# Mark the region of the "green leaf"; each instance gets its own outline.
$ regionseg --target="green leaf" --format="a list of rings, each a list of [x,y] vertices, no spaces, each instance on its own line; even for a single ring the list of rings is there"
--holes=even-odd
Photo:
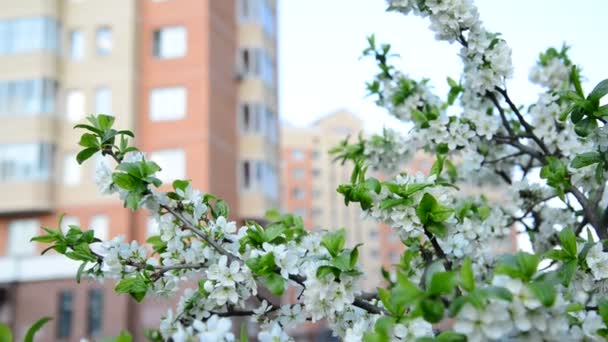
[[[112,116],[103,114],[99,114],[98,116],[97,114],[97,120],[99,124],[99,128],[103,130],[104,131],[109,130],[112,126],[114,122],[115,118]]]
[[[338,278],[341,272],[340,268],[334,266],[324,265],[318,268],[316,273],[316,277],[319,279],[324,279],[327,275],[332,274],[333,274],[336,279]]]
[[[435,299],[425,298],[420,301],[420,307],[423,316],[425,320],[431,323],[436,323],[440,322],[443,318],[445,309],[441,300]]]
[[[606,299],[601,299],[598,305],[598,312],[602,319],[605,325],[608,326],[608,300]]]
[[[112,175],[112,179],[115,184],[119,187],[125,190],[134,190],[139,186],[140,182],[138,179],[131,175],[126,173],[113,173]]]
[[[3,342],[12,342],[13,340],[12,332],[11,331],[8,325],[5,324],[0,322],[0,341]]]
[[[355,267],[358,260],[359,255],[358,248],[364,244],[360,243],[354,247],[350,253],[350,267],[351,269]]]
[[[475,288],[475,281],[473,272],[472,267],[472,262],[470,258],[471,257],[466,257],[462,265],[460,273],[462,287],[467,291],[473,291]]]
[[[586,137],[593,131],[598,128],[597,120],[595,118],[591,117],[586,117],[580,121],[576,124],[574,130],[576,134],[582,137]]]
[[[322,239],[321,243],[328,251],[333,257],[337,256],[344,246],[345,242],[346,234],[344,228],[337,231],[325,234]]]
[[[84,133],[81,137],[79,144],[81,146],[89,148],[93,147],[97,148],[99,147],[97,139],[97,135],[89,133]]]
[[[466,342],[468,338],[464,335],[458,333],[447,331],[443,331],[435,340],[438,342]]]
[[[586,152],[588,153],[583,153],[576,156],[571,163],[571,166],[576,169],[580,168],[597,163],[601,161],[601,154],[597,152]]]
[[[100,148],[94,147],[89,147],[79,152],[76,157],[78,163],[81,164],[95,154],[99,149]]]
[[[482,293],[487,296],[496,298],[501,299],[507,301],[512,301],[513,297],[512,293],[507,289],[503,287],[495,286],[489,286],[483,289],[482,288]]]
[[[572,66],[571,72],[570,75],[570,80],[571,82],[574,86],[577,94],[582,98],[584,98],[584,93],[581,84],[579,71],[577,66]]]
[[[577,269],[578,265],[578,263],[576,259],[568,261],[568,262],[563,264],[561,268],[559,269],[558,274],[559,277],[563,286],[568,287]]]
[[[569,228],[565,228],[560,231],[559,235],[559,239],[561,243],[562,249],[572,257],[575,258],[577,257],[577,250],[576,237],[573,231]]]
[[[455,272],[438,272],[432,275],[429,290],[429,294],[432,296],[436,296],[442,294],[448,294],[452,292],[454,288],[457,284],[457,278]]]
[[[81,264],[78,269],[77,273],[76,278],[77,283],[79,284],[81,280],[81,276],[87,264],[86,260],[85,262],[81,263]]]
[[[544,280],[542,281],[536,281],[529,284],[529,287],[532,292],[539,300],[544,306],[548,307],[552,306],[556,299],[557,291],[554,284],[549,281]]]
[[[141,302],[145,296],[148,288],[148,281],[144,277],[144,276],[139,273],[134,277],[124,278],[119,281],[115,287],[115,291],[119,293],[127,293],[131,295],[137,302]]]
[[[43,317],[37,321],[28,329],[24,338],[24,342],[33,342],[34,340],[34,335],[48,322],[53,319],[50,317]]]
[[[431,168],[430,173],[432,175],[440,176],[441,173],[443,169],[445,157],[441,156],[438,156],[436,160],[433,164]]]
[[[264,284],[273,295],[279,296],[283,294],[285,287],[286,280],[283,277],[276,273],[271,273],[263,277],[263,282]]]
[[[588,96],[587,99],[591,101],[598,101],[604,96],[608,93],[608,79],[605,79],[598,83]]]
[[[416,209],[416,213],[420,220],[422,224],[426,225],[429,221],[429,217],[434,207],[437,203],[436,199],[431,195],[429,193],[425,193]]]
[[[447,228],[444,224],[440,223],[431,223],[426,226],[426,229],[434,235],[435,235],[442,238],[447,236]]]
[[[241,326],[240,335],[240,342],[248,342],[248,336],[246,322],[242,322]]]
[[[120,335],[116,337],[104,338],[99,341],[102,342],[132,342],[132,337],[129,332],[122,330],[124,331],[121,331]]]
[[[156,235],[154,236],[150,236],[146,241],[146,243],[150,244],[155,252],[158,254],[164,253],[166,251],[167,247],[167,243],[163,241],[162,240],[160,236]]]

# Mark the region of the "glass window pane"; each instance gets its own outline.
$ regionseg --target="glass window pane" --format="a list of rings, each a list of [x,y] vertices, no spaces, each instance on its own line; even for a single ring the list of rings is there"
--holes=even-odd
[[[166,27],[160,29],[154,33],[154,53],[156,57],[163,58],[177,58],[185,56],[187,49],[187,32],[185,27],[181,26],[176,26],[174,27]]]
[[[64,157],[63,170],[63,181],[64,185],[69,186],[74,186],[80,184],[81,176],[81,170],[79,165],[76,160],[76,154],[69,154]]]
[[[150,159],[157,163],[162,169],[162,170],[155,175],[164,182],[171,182],[177,179],[184,179],[186,176],[186,159],[185,152],[180,149],[171,149],[167,150],[163,150],[150,153]]]
[[[107,215],[96,215],[91,218],[89,228],[93,230],[96,237],[104,241],[108,239],[109,223],[109,219]]]
[[[112,93],[109,87],[101,87],[96,90],[95,99],[95,114],[112,114]]]
[[[153,121],[176,120],[184,118],[186,114],[187,98],[187,90],[183,87],[168,87],[166,88],[157,88],[152,90],[150,94],[149,105],[150,106],[149,111],[150,119]]]
[[[100,335],[103,329],[103,300],[104,302],[103,289],[101,288],[99,289],[91,289],[89,292],[88,320],[87,329],[89,336],[96,336]]]
[[[9,223],[9,233],[8,254],[12,256],[23,256],[34,255],[36,251],[36,244],[29,242],[31,238],[37,235],[40,226],[38,221],[34,219],[24,219],[20,220],[14,220]]]
[[[102,27],[97,30],[96,36],[96,40],[97,54],[101,56],[106,56],[110,54],[112,50],[112,44],[113,46],[112,37],[112,30],[108,27]]]
[[[84,93],[79,90],[71,90],[67,92],[66,103],[66,107],[67,117],[70,121],[75,122],[79,120],[84,117],[85,111],[85,100]]]
[[[73,312],[73,296],[72,292],[68,291],[62,291],[59,295],[59,302],[58,308],[59,308],[56,333],[58,338],[66,338],[70,336],[71,332]]]
[[[75,31],[70,32],[70,38],[69,57],[73,60],[81,60],[84,56],[84,36],[83,32],[78,30],[73,30]]]

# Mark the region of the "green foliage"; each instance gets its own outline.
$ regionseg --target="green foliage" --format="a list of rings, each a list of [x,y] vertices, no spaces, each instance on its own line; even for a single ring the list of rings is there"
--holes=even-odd
[[[504,274],[514,278],[519,278],[528,283],[536,273],[541,260],[540,257],[534,254],[530,254],[525,252],[519,252],[514,255],[505,255],[500,257],[495,272],[497,274]]]
[[[0,323],[0,342],[11,342],[13,341],[13,337],[12,332],[8,325],[4,324],[5,323]]]
[[[440,205],[434,197],[430,193],[425,193],[416,209],[416,213],[421,222],[429,232],[440,237],[445,237],[447,234],[447,228],[441,223],[448,219],[455,211],[451,208]]]
[[[463,289],[470,292],[475,289],[475,281],[473,272],[472,267],[472,262],[470,258],[466,257],[462,265],[460,273],[461,285]]]
[[[41,255],[52,249],[59,253],[64,255],[69,258],[76,261],[82,261],[77,273],[76,278],[77,282],[80,282],[81,274],[85,272],[85,268],[88,263],[95,263],[99,262],[98,256],[94,254],[90,248],[90,244],[96,242],[100,242],[99,238],[95,238],[93,230],[82,231],[79,226],[70,225],[67,234],[64,235],[61,229],[54,229],[46,227],[41,227],[46,234],[34,237],[29,241],[50,244],[52,245],[43,250]],[[60,218],[58,225],[60,228],[63,218],[63,214]],[[93,268],[86,271],[86,273],[93,272]]]
[[[34,323],[27,331],[24,340],[24,342],[33,342],[35,334],[48,322],[52,320],[52,318],[50,317],[43,317]]]
[[[134,275],[126,278],[122,278],[116,285],[114,290],[118,293],[127,293],[138,302],[141,302],[144,298],[147,292],[149,285],[151,285],[151,281],[146,274],[142,272],[139,272]]]
[[[96,116],[90,116],[86,118],[89,124],[79,124],[74,127],[79,128],[89,131],[89,133],[84,133],[80,138],[79,145],[85,148],[79,152],[76,158],[79,164],[81,164],[99,151],[104,155],[117,149],[116,156],[121,161],[125,154],[137,150],[133,147],[128,146],[127,137],[134,137],[133,132],[126,130],[118,131],[112,128],[115,118],[108,115],[100,114]],[[117,146],[116,138],[120,137],[120,141]]]
[[[338,186],[337,192],[344,196],[344,201],[347,206],[350,202],[359,203],[362,210],[367,210],[371,208],[373,200],[373,196],[372,193],[380,194],[381,184],[376,178],[365,178],[366,169],[361,161],[356,161],[351,177],[351,184],[343,184]]]
[[[115,337],[104,338],[99,341],[101,342],[132,342],[133,339],[130,333],[126,331],[121,331],[120,335],[119,335]]]
[[[546,180],[548,185],[556,189],[557,193],[563,201],[565,198],[565,192],[571,187],[570,180],[570,176],[568,172],[566,164],[562,161],[554,157],[548,157],[547,162],[542,168],[540,173],[540,177]]]
[[[281,275],[277,273],[278,269],[275,263],[275,259],[274,254],[271,252],[264,255],[251,258],[246,261],[246,264],[255,276],[261,279],[264,285],[275,295],[282,295],[285,289],[286,281]]]

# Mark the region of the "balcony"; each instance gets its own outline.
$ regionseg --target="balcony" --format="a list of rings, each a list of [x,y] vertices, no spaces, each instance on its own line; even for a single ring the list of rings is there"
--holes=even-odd
[[[18,257],[0,257],[0,283],[36,281],[71,278],[76,275],[79,263],[69,259],[62,255],[55,254],[55,255]]]
[[[53,209],[53,187],[51,179],[45,180],[36,180],[20,181],[0,182],[0,209],[0,215],[5,215],[19,213],[37,213],[48,212]]]

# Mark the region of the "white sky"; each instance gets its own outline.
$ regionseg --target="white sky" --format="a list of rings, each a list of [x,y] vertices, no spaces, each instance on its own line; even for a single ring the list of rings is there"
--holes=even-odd
[[[442,98],[447,93],[446,76],[456,78],[460,75],[459,48],[443,42],[437,42],[428,28],[428,21],[417,17],[385,12],[385,0],[281,0],[279,8],[279,41],[280,115],[283,121],[296,125],[305,125],[328,113],[341,108],[352,110],[364,120],[368,130],[377,131],[384,125],[396,125],[370,98],[365,98],[365,82],[371,80],[376,70],[371,60],[358,60],[366,45],[366,37],[374,32],[378,42],[391,43],[394,52],[399,54],[401,69],[416,78],[428,77]],[[508,87],[518,104],[531,104],[539,91],[527,82],[528,71],[537,59],[539,53],[550,46],[560,47],[564,41],[571,46],[570,55],[572,60],[583,68],[583,74],[590,80],[583,86],[587,92],[599,81],[608,77],[608,0],[575,0],[476,0],[481,16],[487,29],[501,33],[512,49],[515,74]]]

